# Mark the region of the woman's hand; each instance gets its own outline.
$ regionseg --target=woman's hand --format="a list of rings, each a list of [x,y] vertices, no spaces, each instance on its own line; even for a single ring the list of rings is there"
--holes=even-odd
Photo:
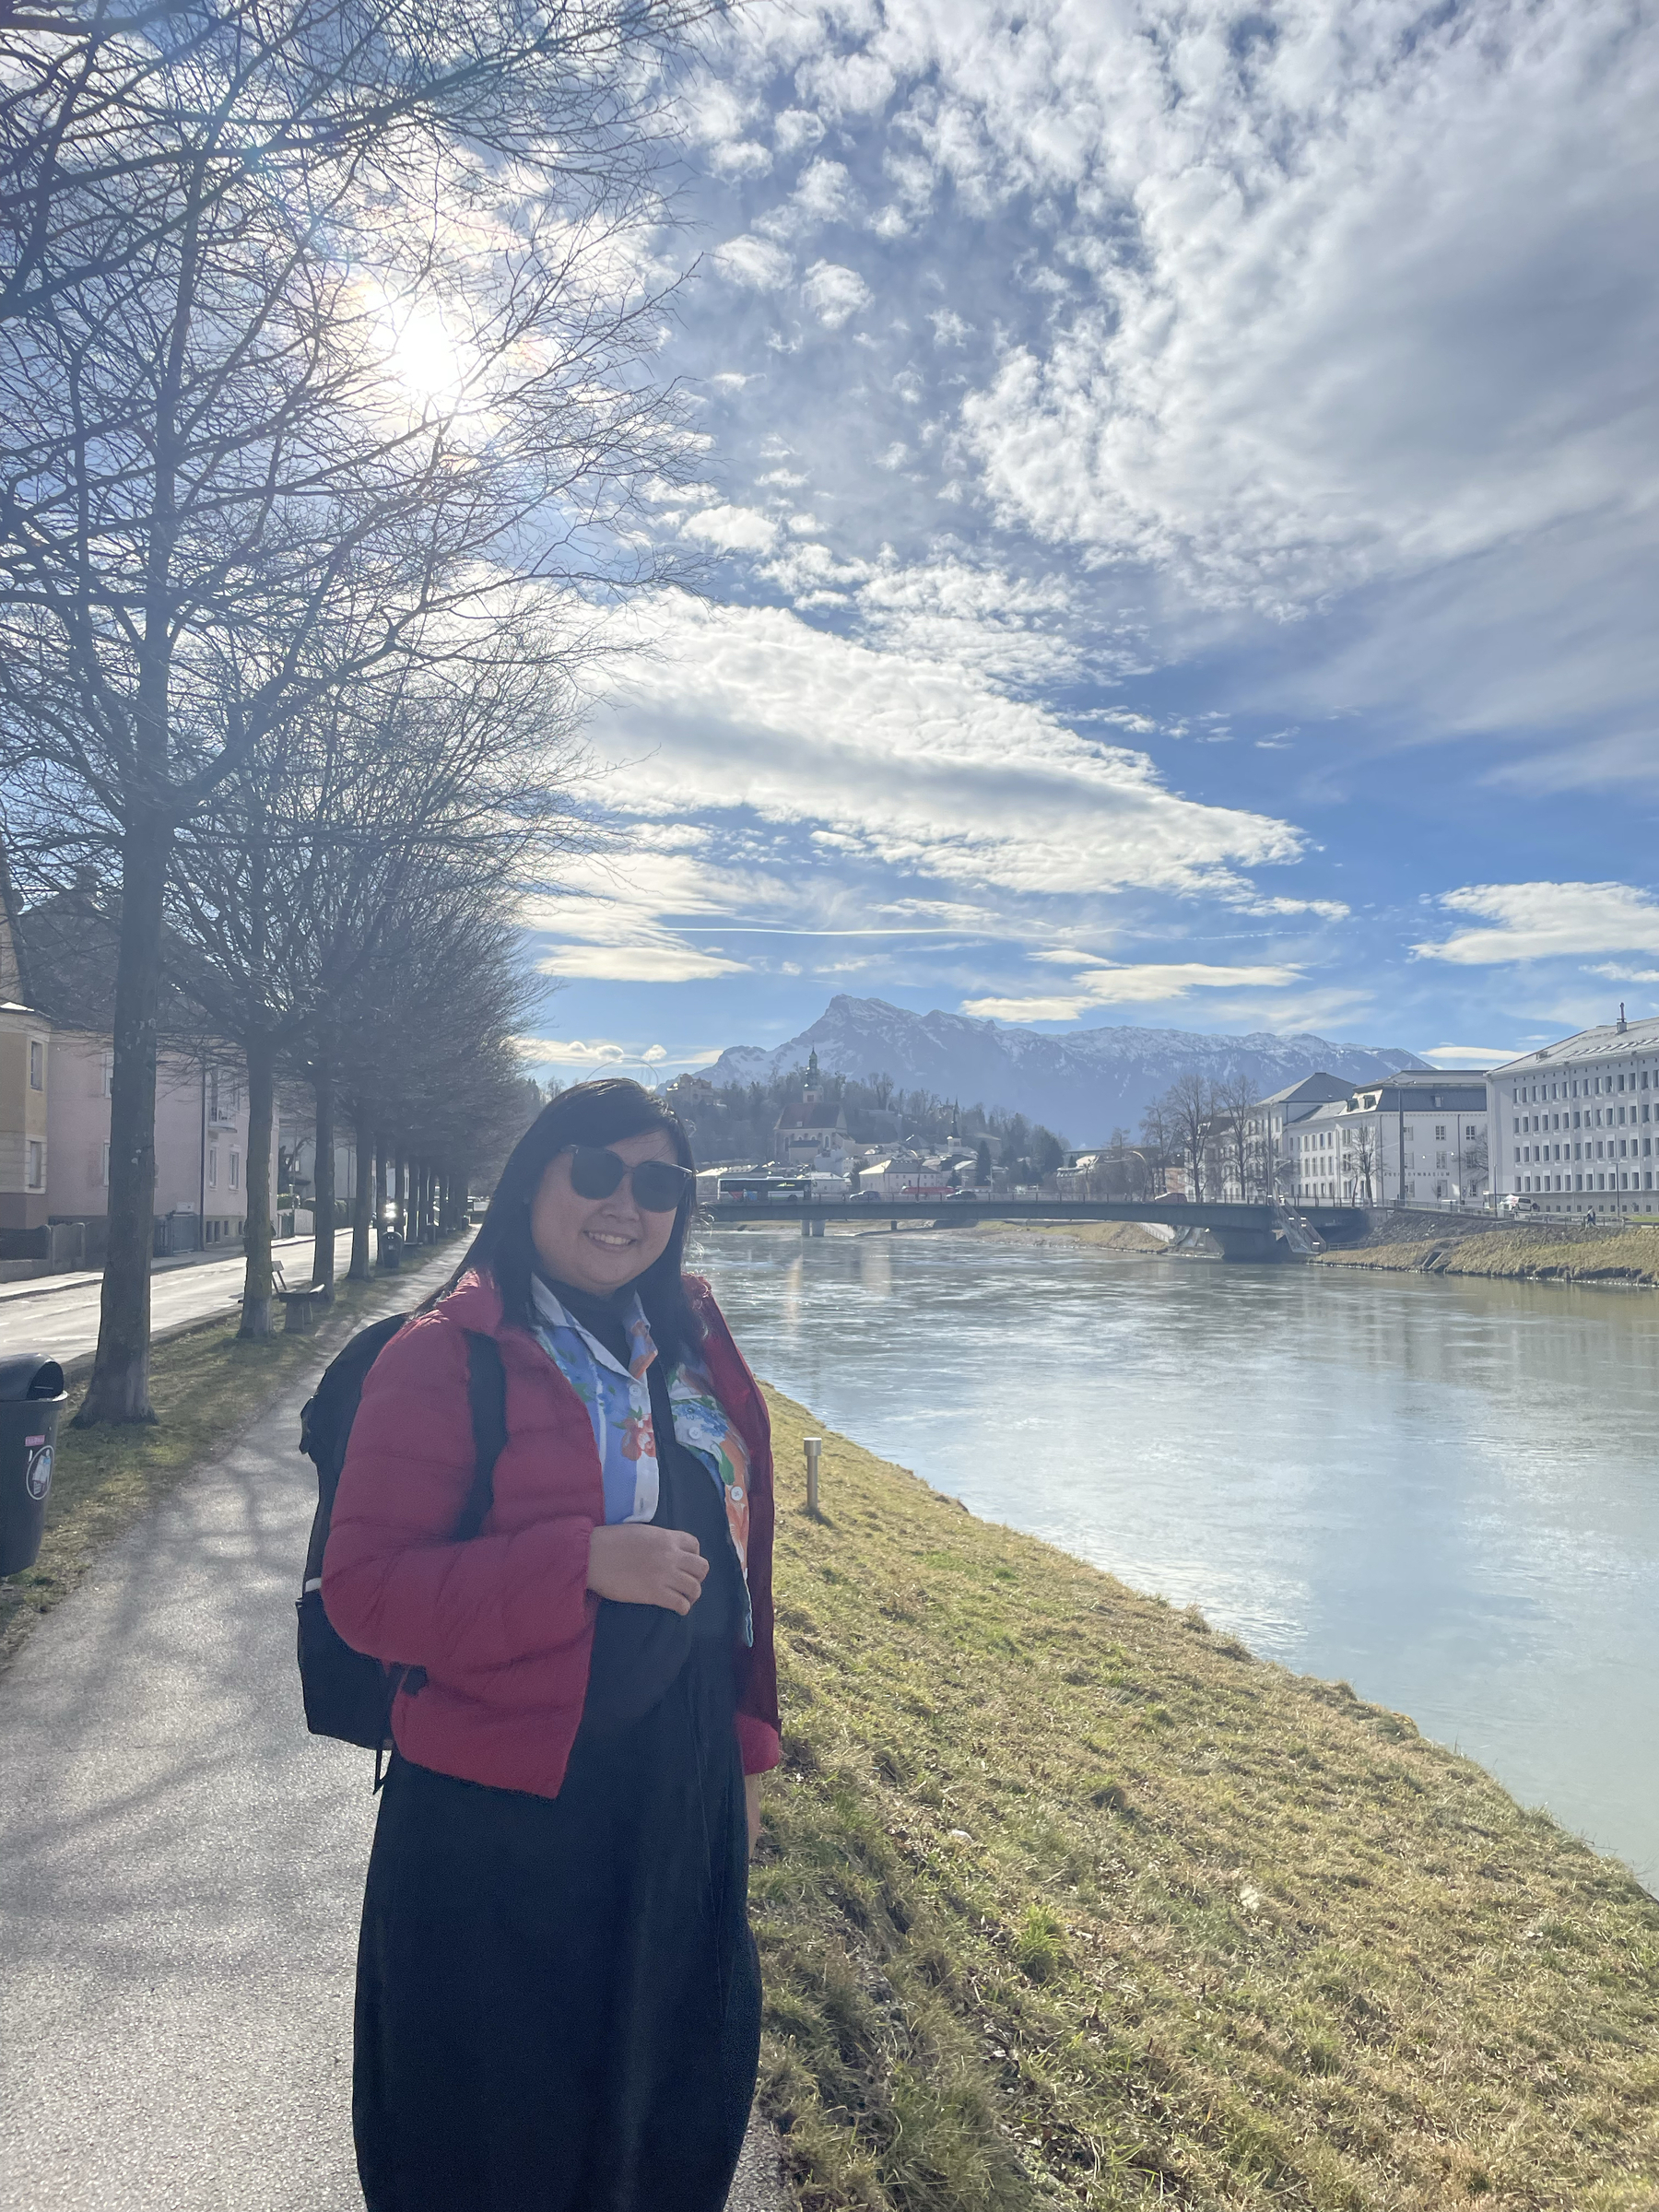
[[[654,1605],[685,1616],[699,1597],[709,1566],[693,1536],[686,1531],[626,1523],[595,1527],[591,1535],[587,1585],[602,1597],[626,1603]]]
[[[746,1775],[744,1779],[749,1855],[751,1861],[760,1835],[759,1775]]]

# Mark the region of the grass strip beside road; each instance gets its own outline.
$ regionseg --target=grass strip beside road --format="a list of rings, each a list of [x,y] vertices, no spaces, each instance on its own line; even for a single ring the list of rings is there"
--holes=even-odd
[[[151,1401],[158,1418],[154,1426],[102,1424],[84,1430],[71,1425],[87,1389],[85,1381],[72,1384],[60,1423],[41,1551],[33,1568],[0,1581],[0,1671],[8,1664],[38,1619],[70,1594],[103,1549],[182,1480],[233,1442],[297,1375],[318,1374],[352,1328],[411,1300],[413,1275],[428,1254],[418,1251],[407,1274],[338,1283],[335,1301],[316,1335],[278,1333],[265,1340],[238,1340],[236,1312],[155,1344],[151,1359]]]
[[[987,1524],[843,1439],[825,1438],[821,1526],[802,1509],[803,1408],[771,1393],[781,1479],[776,1593],[785,1763],[763,1793],[766,1833],[752,1876],[754,1918],[768,1984],[762,2086],[806,2212],[1117,2212],[1121,2206],[1306,2207],[1309,2212],[1424,2212],[1475,2204],[1523,2212],[1652,2212],[1659,2204],[1659,1909],[1625,1871],[1510,1796],[1484,1771],[1349,1690],[1256,1661],[1237,1642],[1035,1540]]]

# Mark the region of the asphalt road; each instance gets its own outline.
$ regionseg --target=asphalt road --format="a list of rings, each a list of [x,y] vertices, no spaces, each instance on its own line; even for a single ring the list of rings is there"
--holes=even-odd
[[[63,1278],[61,1284],[50,1277],[0,1288],[0,1354],[34,1349],[64,1362],[91,1352],[97,1347],[102,1276],[79,1272]],[[158,1338],[238,1306],[244,1278],[244,1260],[240,1247],[231,1257],[160,1267],[151,1275],[151,1334]],[[308,1280],[313,1241],[308,1238],[280,1241],[273,1247],[293,1288]],[[351,1233],[347,1229],[336,1237],[336,1270],[343,1278],[349,1263]]]
[[[299,1387],[121,1542],[33,1632],[0,1688],[0,2212],[361,2212],[349,2132],[350,2013],[355,1933],[373,1814],[370,1756],[304,1734],[294,1665],[292,1608],[315,1489],[296,1447]],[[754,2136],[732,2212],[778,2212],[776,2155],[762,2131]],[[453,1261],[447,1257],[386,1286],[386,1304],[414,1302]]]

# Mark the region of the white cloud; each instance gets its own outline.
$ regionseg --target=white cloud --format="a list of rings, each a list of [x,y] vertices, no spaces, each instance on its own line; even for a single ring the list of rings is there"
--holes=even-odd
[[[1077,217],[1060,242],[1091,294],[1042,346],[1018,345],[965,415],[994,488],[1008,508],[1045,534],[1177,567],[1208,589],[1280,605],[1365,577],[1410,573],[1573,518],[1637,510],[1653,486],[1653,392],[1629,366],[1653,347],[1653,297],[1641,276],[1659,209],[1659,175],[1649,159],[1659,44],[1632,37],[1625,7],[1569,0],[1522,10],[1477,6],[1411,23],[1393,6],[1357,12],[1335,0],[1278,15],[1244,61],[1229,49],[1231,10],[1147,1],[1109,11],[1071,0],[1006,84],[1012,46],[981,19],[979,46],[941,38],[943,68],[965,112],[934,147],[937,165],[1076,194]],[[1129,226],[1125,251],[1109,245],[1108,218]]]
[[[576,861],[565,871],[565,888],[556,896],[535,896],[522,902],[518,919],[527,930],[556,942],[535,962],[539,973],[568,980],[661,982],[704,981],[749,971],[749,963],[700,945],[658,920],[664,912],[690,916],[724,911],[736,896],[765,897],[770,888],[764,878],[724,875],[702,853],[702,833],[674,824],[637,829],[626,861]]]
[[[770,234],[780,237],[798,236],[830,222],[855,220],[861,204],[845,165],[838,161],[821,158],[806,165],[790,198],[764,218],[764,227]]]
[[[1034,14],[988,0],[885,0],[881,7],[810,0],[723,32],[720,70],[746,89],[734,117],[784,81],[843,124],[835,153],[861,184],[881,168],[895,194],[873,227],[896,241],[938,220],[924,270],[895,254],[892,281],[938,287],[901,305],[947,343],[970,324],[998,334],[995,371],[960,401],[948,481],[993,495],[1003,520],[1081,549],[1090,565],[1120,561],[1159,571],[1164,618],[1195,618],[1171,574],[1206,603],[1290,613],[1370,585],[1363,611],[1271,679],[1278,711],[1388,701],[1416,731],[1528,730],[1603,714],[1621,726],[1517,762],[1510,777],[1531,794],[1659,776],[1652,713],[1659,635],[1650,618],[1659,561],[1659,296],[1649,279],[1659,199],[1650,120],[1659,103],[1659,36],[1635,0],[1473,0],[1432,9],[1410,0],[1309,0],[1250,14],[1228,0],[1058,0]],[[977,242],[961,232],[975,215],[1020,228],[1028,249],[1009,270],[1000,229]],[[801,105],[779,119],[779,145],[818,143],[823,119]]]
[[[661,940],[639,945],[574,945],[563,947],[535,962],[537,973],[571,981],[659,983],[707,981],[748,971],[748,963],[709,956],[665,934]]]
[[[1659,983],[1659,970],[1643,970],[1615,963],[1603,963],[1591,966],[1587,971],[1614,981],[1630,983]]]
[[[1410,948],[1415,956],[1469,967],[1618,951],[1659,953],[1659,904],[1650,893],[1621,883],[1547,882],[1474,886],[1446,893],[1438,903],[1453,913],[1470,915],[1489,926],[1465,929],[1440,942],[1418,942]]]
[[[802,285],[803,304],[829,329],[837,330],[868,303],[872,296],[869,287],[854,270],[824,260],[812,265]]]
[[[1182,998],[1194,989],[1281,989],[1302,981],[1301,969],[1284,965],[1234,966],[1187,962],[1103,964],[1090,966],[1076,978],[1073,993],[1026,997],[984,997],[964,1002],[962,1011],[971,1016],[1014,1021],[1072,1019],[1088,1010],[1116,1005],[1155,1004]],[[1037,957],[1061,965],[1084,957],[1057,947],[1041,952]]]
[[[790,108],[778,112],[773,121],[774,141],[779,154],[788,157],[820,143],[825,134],[825,126],[821,119],[810,110]]]
[[[1519,1048],[1509,1046],[1499,1048],[1479,1048],[1464,1045],[1446,1044],[1420,1049],[1419,1056],[1435,1064],[1444,1063],[1450,1067],[1462,1065],[1487,1069],[1519,1057]]]
[[[516,1040],[516,1048],[531,1065],[570,1067],[613,1067],[623,1064],[654,1065],[667,1058],[666,1049],[655,1043],[638,1053],[615,1041],[566,1041],[529,1038]]]
[[[779,535],[778,524],[756,511],[726,504],[701,511],[687,518],[680,527],[685,536],[707,542],[727,551],[769,552],[776,544]]]
[[[1004,695],[971,671],[821,632],[781,608],[712,607],[682,597],[660,603],[652,629],[657,651],[636,663],[595,734],[620,751],[656,748],[649,784],[630,780],[627,803],[657,821],[722,805],[745,807],[762,819],[835,832],[848,855],[869,857],[944,884],[1034,893],[1104,892],[1131,886],[1227,896],[1249,889],[1239,869],[1296,860],[1302,840],[1289,825],[1258,812],[1196,803],[1170,793],[1146,755],[1079,735],[1047,710]]]
[[[770,149],[752,140],[734,140],[716,145],[709,149],[709,164],[715,173],[728,178],[766,174],[772,167],[772,155]]]
[[[833,121],[882,109],[892,97],[898,77],[893,66],[878,54],[865,53],[844,54],[819,53],[803,64],[796,73],[796,87],[803,98],[809,99]]]
[[[725,241],[711,256],[716,270],[730,282],[757,290],[775,290],[789,282],[794,271],[793,258],[782,247],[770,240],[746,234]]]

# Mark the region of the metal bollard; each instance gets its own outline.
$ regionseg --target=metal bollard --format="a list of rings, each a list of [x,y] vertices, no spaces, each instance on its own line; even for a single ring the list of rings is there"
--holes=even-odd
[[[822,1443],[819,1438],[812,1437],[804,1440],[806,1471],[807,1512],[815,1520],[819,1518],[819,1470]]]

